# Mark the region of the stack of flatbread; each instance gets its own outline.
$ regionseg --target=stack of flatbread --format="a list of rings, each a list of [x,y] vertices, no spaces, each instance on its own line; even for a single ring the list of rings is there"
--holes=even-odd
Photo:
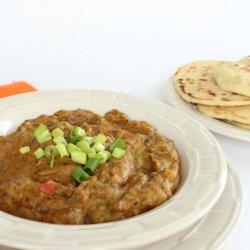
[[[176,91],[181,97],[181,98],[190,103],[197,105],[198,110],[204,114],[242,128],[250,129],[250,56],[242,58],[239,62],[215,61],[200,61],[188,64],[183,66],[178,69],[173,78]]]

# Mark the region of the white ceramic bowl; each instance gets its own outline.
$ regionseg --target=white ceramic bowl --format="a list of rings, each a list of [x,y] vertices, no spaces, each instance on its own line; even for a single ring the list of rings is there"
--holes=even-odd
[[[111,92],[90,90],[62,90],[58,91],[37,92],[0,99],[0,134],[5,135],[16,129],[23,120],[36,117],[41,114],[51,114],[58,110],[63,109],[73,110],[78,108],[89,109],[102,115],[111,108],[116,108],[127,114],[131,119],[144,120],[155,126],[159,132],[174,141],[181,158],[182,166],[182,181],[178,192],[169,200],[160,206],[144,214],[125,220],[94,225],[81,225],[76,226],[47,224],[24,219],[0,212],[0,244],[15,247],[29,249],[92,249],[127,249],[145,245],[172,235],[188,227],[203,217],[217,201],[223,190],[226,181],[227,167],[226,160],[218,143],[208,130],[183,113],[163,104],[123,94]]]

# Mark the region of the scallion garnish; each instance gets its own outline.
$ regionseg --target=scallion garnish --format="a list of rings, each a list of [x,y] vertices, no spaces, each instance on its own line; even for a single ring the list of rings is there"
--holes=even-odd
[[[64,134],[63,130],[60,129],[60,128],[56,128],[52,130],[52,134],[53,138],[55,138],[59,136],[64,136]]]
[[[77,167],[72,170],[72,175],[76,181],[78,181],[80,183],[83,181],[85,181],[89,179],[90,177],[81,167]]]
[[[59,156],[59,153],[56,147],[54,146],[52,149],[51,155],[50,168],[53,168],[54,166],[55,159],[58,154]]]
[[[69,154],[66,147],[63,143],[60,143],[56,145],[56,147],[62,159],[64,156],[69,156]]]
[[[78,139],[78,135],[77,128],[75,128],[71,130],[70,137],[70,143],[75,144],[76,144],[76,143]]]
[[[89,148],[91,149],[87,152],[87,156],[90,158],[94,158],[96,156],[96,152],[94,148]]]
[[[55,159],[59,154],[62,158],[70,155],[72,161],[79,164],[83,165],[84,169],[77,167],[72,170],[72,176],[79,182],[81,182],[89,179],[90,175],[93,175],[94,171],[99,165],[104,163],[108,161],[112,156],[119,159],[125,155],[125,149],[126,145],[123,139],[119,138],[111,145],[109,151],[105,150],[105,143],[108,138],[104,135],[99,133],[99,134],[93,137],[85,135],[85,130],[80,127],[76,127],[71,130],[69,138],[69,143],[64,137],[64,132],[62,129],[58,128],[53,129],[51,133],[45,124],[41,123],[34,132],[34,135],[39,142],[42,143],[52,139],[53,136],[53,142],[57,145],[49,145],[44,148],[39,148],[33,153],[38,160],[44,156],[51,158],[50,167],[53,168],[55,163]],[[26,153],[30,151],[30,146],[26,146],[19,149],[22,154]]]
[[[55,156],[54,154],[51,155],[50,168],[54,168]]]
[[[49,131],[46,125],[42,123],[35,129],[34,134],[39,143],[43,143],[52,139],[51,133]]]
[[[84,140],[82,140],[78,142],[77,141],[76,146],[82,150],[82,152],[86,153],[90,150],[90,146],[88,142]]]
[[[85,134],[85,130],[80,127],[76,127],[72,129],[70,135],[70,143],[74,144],[78,143],[76,142],[83,138]]]
[[[26,154],[24,153],[30,152],[30,147],[29,146],[25,146],[19,149],[19,150],[21,154]]]
[[[87,136],[83,139],[89,143],[89,145],[93,144],[93,141],[94,137],[91,137]]]
[[[71,154],[74,152],[81,152],[81,149],[75,145],[71,143],[70,142],[67,146],[67,149],[70,155]]]
[[[51,133],[47,130],[43,132],[36,137],[38,141],[40,144],[48,141],[52,139]]]
[[[87,157],[85,153],[83,152],[72,152],[71,154],[71,158],[73,162],[81,164],[85,164],[87,159]]]
[[[96,135],[98,136],[94,136],[93,141],[93,143],[100,142],[98,143],[104,144],[105,143],[107,139],[105,135],[101,134]]]
[[[120,158],[121,158],[125,155],[126,151],[123,149],[119,148],[115,148],[113,151],[112,156],[119,159]]]
[[[79,138],[80,137],[81,139],[84,135],[85,137],[85,130],[84,129],[80,127],[76,127]]]
[[[93,175],[93,173],[98,166],[99,164],[99,159],[95,158],[89,158],[86,163],[84,168],[85,172],[86,172],[90,175]]]
[[[59,152],[57,148],[55,147],[57,146],[53,146],[53,149],[52,154],[55,154],[53,155],[58,156],[59,154]]]
[[[34,153],[34,154],[36,158],[37,159],[38,159],[42,158],[45,154],[43,149],[42,148],[38,148]]]
[[[67,143],[66,139],[62,136],[61,135],[56,137],[53,139],[53,142],[56,144],[60,144],[61,143],[65,145],[67,145]]]
[[[115,148],[125,149],[126,145],[125,141],[123,139],[119,138],[110,146],[110,150],[112,153]]]
[[[95,144],[92,146],[93,150],[94,148],[96,152],[100,152],[104,150],[105,148],[105,146],[99,142],[95,142],[97,143],[93,143]]]
[[[49,129],[47,127],[44,123],[42,123],[40,124],[39,125],[35,130],[34,133],[35,137],[36,137],[42,133],[43,132]]]
[[[44,152],[45,156],[47,157],[51,157],[53,149],[53,146],[51,145],[49,145],[45,147]]]
[[[104,151],[106,150],[102,151],[98,153],[97,152],[96,158],[99,159],[99,163],[102,164],[106,162],[107,160],[111,158],[111,153],[108,151]]]

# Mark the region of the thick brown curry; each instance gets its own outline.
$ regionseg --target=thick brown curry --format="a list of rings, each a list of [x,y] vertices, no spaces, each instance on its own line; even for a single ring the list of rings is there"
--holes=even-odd
[[[61,224],[87,224],[100,223],[120,220],[140,214],[150,210],[161,204],[171,197],[177,189],[180,179],[180,167],[177,153],[173,142],[156,132],[155,128],[143,121],[128,120],[127,115],[116,110],[111,110],[102,117],[87,110],[78,109],[73,111],[61,110],[50,116],[42,115],[35,119],[26,121],[13,133],[7,136],[0,136],[0,210],[21,217],[33,220]],[[73,178],[71,174],[72,169],[77,165],[67,157],[56,159],[54,168],[49,168],[49,160],[45,157],[37,160],[32,153],[40,146],[33,134],[35,129],[40,123],[46,124],[49,129],[60,128],[64,131],[66,137],[68,137],[71,129],[76,126],[82,127],[91,136],[101,133],[107,137],[106,146],[108,147],[118,138],[123,138],[126,143],[126,155],[120,159],[111,158],[107,163],[101,164],[90,179],[79,184]],[[44,192],[40,187],[45,183],[52,184],[53,192]],[[30,153],[22,154],[18,150],[25,145],[29,145],[31,149]],[[48,145],[52,142],[45,142],[44,146]]]

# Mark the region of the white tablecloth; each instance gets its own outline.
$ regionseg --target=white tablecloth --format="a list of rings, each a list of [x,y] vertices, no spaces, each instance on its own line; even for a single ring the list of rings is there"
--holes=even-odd
[[[166,81],[175,71],[178,66],[191,61],[205,59],[228,60],[237,60],[250,53],[250,35],[249,31],[250,17],[249,12],[250,2],[245,0],[231,1],[222,0],[218,1],[178,0],[174,1],[160,0],[64,0],[9,0],[0,2],[0,85],[14,80],[25,80],[35,85],[38,89],[43,90],[67,88],[86,88],[112,90],[146,97],[164,102],[163,87]],[[226,248],[228,250],[240,249],[245,250],[249,249],[248,242],[250,223],[250,156],[249,143],[214,134],[237,167],[243,183],[245,194],[245,206],[244,213]]]

